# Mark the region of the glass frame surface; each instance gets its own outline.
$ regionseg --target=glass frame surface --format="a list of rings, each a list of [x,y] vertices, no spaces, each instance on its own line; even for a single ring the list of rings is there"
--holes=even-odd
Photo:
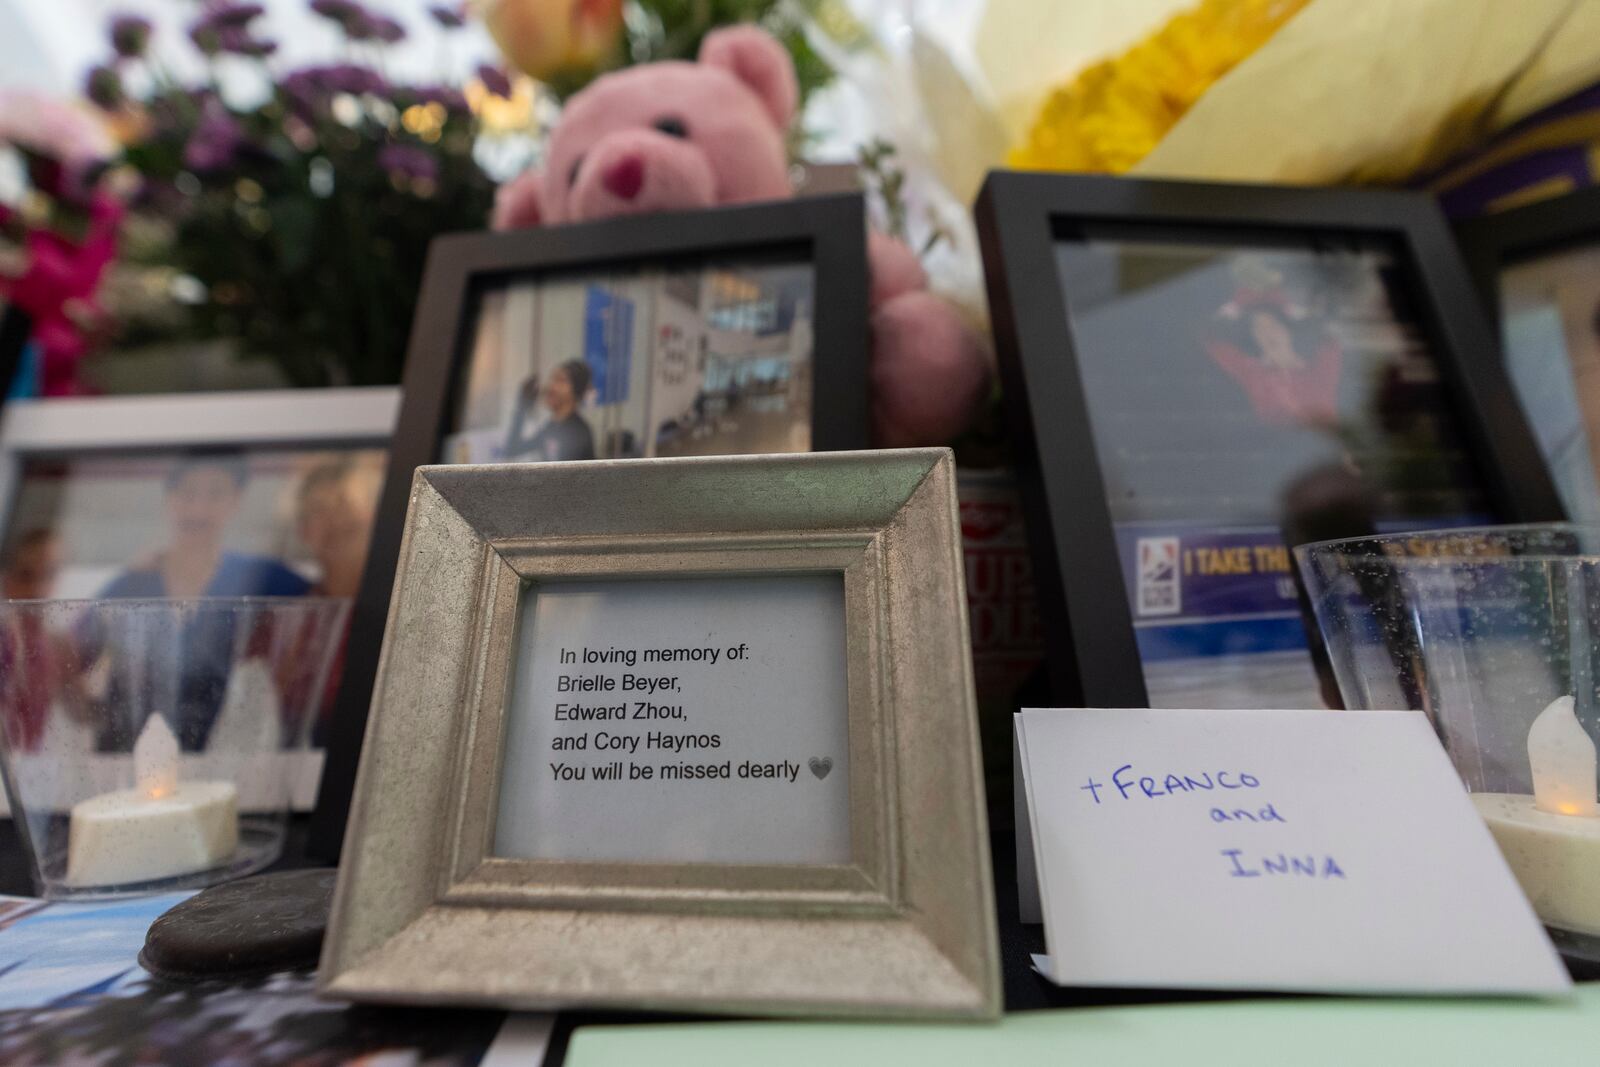
[[[1149,697],[1089,415],[1089,403],[1054,251],[1061,234],[1077,227],[1136,229],[1146,240],[1194,240],[1251,247],[1251,236],[1270,236],[1279,244],[1344,235],[1393,247],[1422,331],[1430,344],[1469,454],[1483,475],[1489,504],[1501,521],[1541,521],[1562,516],[1559,501],[1520,408],[1503,402],[1510,388],[1457,249],[1437,207],[1425,194],[1380,190],[1329,190],[994,171],[988,176],[975,208],[1004,390],[1017,443],[1016,458],[1034,556],[1041,611],[1051,649],[1048,679],[1054,703],[1067,706],[1145,707]]]
[[[225,448],[246,451],[389,449],[400,401],[399,390],[393,387],[361,387],[336,389],[260,391],[15,400],[6,406],[0,426],[0,538],[8,533],[21,474],[30,460],[102,456]],[[308,754],[296,779],[292,800],[296,811],[314,811],[325,761],[323,749]],[[376,522],[371,535],[375,542],[379,532]]]
[[[1593,187],[1456,223],[1455,231],[1464,258],[1482,299],[1497,338],[1503,330],[1501,281],[1504,271],[1548,257],[1582,250],[1600,248],[1600,187]],[[1569,502],[1562,517],[1587,520],[1600,512],[1600,484],[1595,485],[1586,501]],[[1501,341],[1501,353],[1509,377],[1512,355]]]

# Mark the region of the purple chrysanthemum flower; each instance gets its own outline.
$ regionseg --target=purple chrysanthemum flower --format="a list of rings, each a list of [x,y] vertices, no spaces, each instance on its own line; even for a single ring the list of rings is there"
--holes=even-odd
[[[116,70],[106,65],[96,65],[89,68],[85,77],[85,94],[89,100],[102,109],[110,111],[120,106],[124,98],[124,92],[120,76]]]
[[[184,151],[184,163],[187,168],[200,173],[221,169],[233,162],[244,143],[244,135],[236,121],[216,99],[208,97]]]
[[[385,43],[394,43],[405,38],[405,29],[398,21],[383,15],[377,14],[355,0],[311,0],[309,7],[312,12],[338,24],[343,33],[352,41],[379,41]]]
[[[355,64],[334,64],[300,68],[283,77],[278,85],[297,109],[303,112],[310,112],[325,104],[329,96],[339,93],[358,95],[368,94],[387,96],[391,91],[389,84],[376,70]]]
[[[342,25],[367,16],[365,8],[352,0],[311,0],[309,8],[313,13]]]
[[[203,8],[201,17],[189,27],[189,36],[199,50],[210,57],[223,53],[259,57],[271,54],[277,47],[276,43],[254,37],[247,25],[265,12],[260,4],[235,3],[230,0],[212,0]]]
[[[210,0],[203,9],[202,21],[207,22],[218,28],[245,29],[249,23],[263,14],[265,9],[261,4],[232,2],[232,0]]]
[[[220,31],[206,20],[202,19],[193,24],[189,27],[188,34],[193,43],[199,51],[208,56],[213,56],[219,53],[221,49]]]
[[[217,30],[218,51],[229,54],[258,58],[263,58],[276,52],[278,47],[276,42],[256,37],[247,30],[224,27]]]
[[[134,59],[142,57],[148,45],[152,30],[151,21],[137,15],[121,14],[113,17],[109,25],[109,37],[114,50],[121,58]]]
[[[430,15],[439,26],[446,29],[456,29],[465,26],[465,19],[461,5],[449,5],[438,4],[429,6],[428,11]]]
[[[316,76],[316,68],[300,68],[283,75],[278,82],[278,88],[290,96],[298,98],[314,95],[318,88]]]
[[[395,43],[404,39],[406,35],[405,27],[396,20],[387,16],[375,13],[355,0],[311,0],[309,7],[312,12],[338,24],[348,38],[355,41],[378,41],[384,43]]]
[[[395,19],[384,16],[376,16],[371,20],[370,27],[374,36],[379,40],[385,43],[397,43],[405,39],[406,31],[403,25]]]
[[[487,91],[502,98],[509,99],[513,94],[512,82],[503,70],[492,65],[485,64],[478,66],[476,73],[478,78]]]
[[[413,181],[435,182],[439,173],[438,163],[430,153],[415,146],[390,143],[380,150],[377,159],[379,166],[392,177]]]
[[[335,69],[345,91],[357,94],[387,95],[391,90],[389,83],[378,71],[355,64],[342,64]]]
[[[386,16],[364,12],[358,16],[350,18],[342,23],[346,35],[353,41],[377,41],[388,44],[397,43],[407,35],[402,23]]]

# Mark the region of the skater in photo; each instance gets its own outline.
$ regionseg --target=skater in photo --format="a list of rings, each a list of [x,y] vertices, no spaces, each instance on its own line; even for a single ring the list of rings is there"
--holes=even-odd
[[[577,359],[570,359],[556,366],[541,390],[537,376],[528,378],[521,389],[505,445],[505,458],[509,460],[540,460],[551,461],[596,459],[594,436],[591,428],[578,409],[590,385],[591,375],[586,363]],[[542,402],[548,417],[536,430],[532,428],[535,408]]]

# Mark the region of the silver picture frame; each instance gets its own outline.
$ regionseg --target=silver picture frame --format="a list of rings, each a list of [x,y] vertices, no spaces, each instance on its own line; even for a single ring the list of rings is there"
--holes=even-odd
[[[999,957],[967,624],[954,462],[947,448],[780,455],[417,468],[412,486],[401,554],[319,980],[323,994],[363,1002],[489,1006],[514,1009],[624,1008],[724,1014],[993,1018],[1002,1006]],[[850,832],[850,862],[833,865],[638,863],[506,859],[490,855],[522,597],[550,582],[821,573],[840,574],[844,588]]]

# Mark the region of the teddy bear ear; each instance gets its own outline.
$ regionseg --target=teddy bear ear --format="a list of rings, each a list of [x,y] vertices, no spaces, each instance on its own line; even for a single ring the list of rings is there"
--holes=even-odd
[[[500,186],[496,193],[492,216],[492,229],[503,230],[538,226],[543,222],[545,213],[541,201],[542,172],[536,169],[530,169]]]
[[[711,32],[703,40],[698,57],[700,63],[724,69],[733,74],[756,94],[779,129],[787,129],[796,111],[799,93],[793,62],[787,50],[770,34],[752,25],[736,25]]]

